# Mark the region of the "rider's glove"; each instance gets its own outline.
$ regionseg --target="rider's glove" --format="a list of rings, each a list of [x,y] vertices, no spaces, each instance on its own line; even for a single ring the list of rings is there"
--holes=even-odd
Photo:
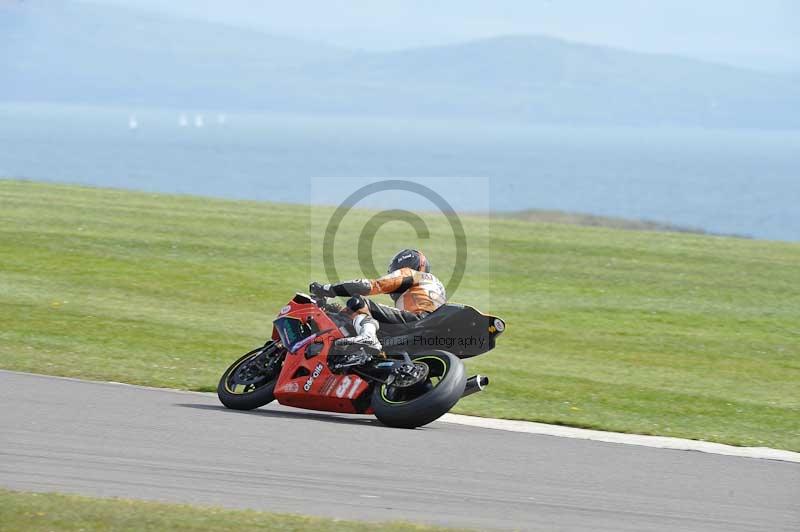
[[[316,296],[323,297],[334,297],[335,295],[331,289],[331,285],[327,284],[323,285],[317,282],[312,282],[309,286],[309,290],[311,294]]]

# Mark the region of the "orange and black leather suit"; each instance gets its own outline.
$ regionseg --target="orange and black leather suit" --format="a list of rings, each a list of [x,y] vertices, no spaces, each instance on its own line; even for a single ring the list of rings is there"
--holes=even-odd
[[[382,294],[388,294],[395,302],[396,308],[387,306],[364,298],[371,314],[376,320],[386,323],[402,323],[418,320],[437,309],[446,303],[446,294],[444,286],[433,274],[418,271],[405,267],[374,280],[364,279],[358,279],[331,285],[329,289],[331,293],[340,296],[360,296]]]

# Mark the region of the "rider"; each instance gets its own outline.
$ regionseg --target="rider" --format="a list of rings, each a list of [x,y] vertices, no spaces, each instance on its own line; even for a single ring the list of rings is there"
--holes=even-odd
[[[374,321],[394,324],[418,321],[447,302],[444,285],[430,272],[430,263],[422,252],[412,249],[404,249],[396,254],[390,262],[387,275],[374,280],[359,279],[332,284],[311,283],[309,289],[313,294],[327,297],[342,296],[351,296],[347,303],[347,307],[354,315],[354,324],[360,336],[375,337],[372,325],[377,330],[378,324]],[[362,296],[388,293],[395,303],[396,308],[377,303]],[[368,328],[364,333],[360,332],[362,324]]]

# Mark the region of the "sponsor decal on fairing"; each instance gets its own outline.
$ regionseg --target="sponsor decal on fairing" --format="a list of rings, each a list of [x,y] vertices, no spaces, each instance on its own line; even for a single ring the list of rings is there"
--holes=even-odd
[[[295,382],[289,382],[282,387],[282,391],[285,392],[291,393],[298,392],[299,390],[299,384]]]
[[[315,379],[319,377],[324,368],[323,363],[318,363],[309,377],[303,387],[304,391],[308,392],[311,388]]]

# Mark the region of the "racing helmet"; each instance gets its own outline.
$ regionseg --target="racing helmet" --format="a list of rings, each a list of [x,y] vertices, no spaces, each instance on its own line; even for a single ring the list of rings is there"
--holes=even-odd
[[[388,274],[405,267],[415,270],[428,273],[430,272],[430,263],[422,252],[414,249],[403,249],[393,256],[388,268]]]

